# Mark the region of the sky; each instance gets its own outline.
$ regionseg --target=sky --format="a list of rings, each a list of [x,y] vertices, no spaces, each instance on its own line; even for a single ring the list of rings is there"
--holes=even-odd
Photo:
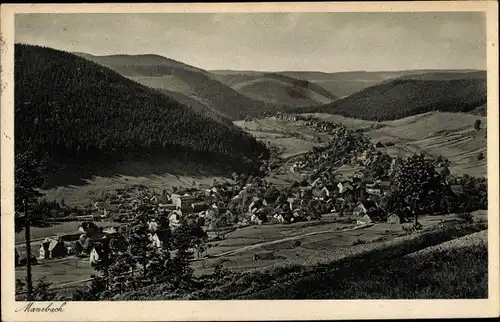
[[[96,55],[127,54],[157,54],[208,70],[225,69],[244,70],[281,71],[285,70],[334,72],[347,71],[381,71],[415,69],[486,69],[486,22],[484,13],[475,12],[359,13],[198,13],[88,14],[17,14],[15,18],[15,43],[37,44],[71,52],[84,52]]]

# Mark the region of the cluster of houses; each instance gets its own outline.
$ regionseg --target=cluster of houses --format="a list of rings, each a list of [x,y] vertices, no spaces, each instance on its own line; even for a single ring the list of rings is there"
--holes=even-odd
[[[117,232],[116,227],[101,228],[91,221],[85,221],[80,225],[78,233],[69,234],[62,236],[47,237],[40,242],[38,249],[38,255],[32,259],[35,261],[45,261],[64,258],[72,255],[82,257],[95,258],[96,249],[96,245],[104,243],[114,234]],[[16,266],[20,266],[25,265],[26,259],[21,259],[16,248],[15,254],[16,258]]]

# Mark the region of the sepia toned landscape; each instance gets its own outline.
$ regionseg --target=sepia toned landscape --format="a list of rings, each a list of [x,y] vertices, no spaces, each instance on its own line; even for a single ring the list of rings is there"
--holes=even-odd
[[[485,19],[481,13],[357,13],[191,14],[59,14],[17,15],[14,58],[15,100],[15,229],[16,299],[39,301],[298,299],[479,299],[488,297],[487,74],[485,64]],[[339,29],[331,36],[324,32],[334,26]],[[402,49],[406,38],[416,43]],[[108,28],[106,39],[98,28]],[[141,38],[148,25],[152,32]],[[434,36],[424,37],[432,28]]]

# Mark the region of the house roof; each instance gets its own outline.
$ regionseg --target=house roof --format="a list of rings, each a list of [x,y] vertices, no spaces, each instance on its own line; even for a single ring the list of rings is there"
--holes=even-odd
[[[64,243],[60,240],[58,240],[52,239],[49,245],[48,250],[51,251],[58,246],[60,246],[62,244],[64,247]]]
[[[368,210],[372,208],[377,208],[377,207],[376,203],[372,200],[366,200],[361,202],[360,203],[359,201],[358,206],[361,205],[363,205],[364,208]]]
[[[457,185],[451,185],[450,188],[453,192],[458,193],[462,193],[463,191],[463,186],[461,185],[455,184]]]

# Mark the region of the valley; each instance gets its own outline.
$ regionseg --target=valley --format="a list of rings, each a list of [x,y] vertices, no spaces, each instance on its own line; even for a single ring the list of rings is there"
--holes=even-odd
[[[26,152],[48,165],[50,181],[40,188],[47,211],[46,227],[31,226],[31,254],[38,259],[31,271],[35,280],[46,279],[54,290],[78,300],[107,295],[88,288],[99,288],[107,273],[119,280],[142,275],[142,287],[120,288],[113,297],[160,299],[282,298],[286,295],[277,283],[266,290],[266,280],[278,280],[292,289],[293,298],[307,297],[305,283],[328,279],[329,290],[311,293],[314,298],[349,298],[350,287],[343,285],[336,294],[331,277],[350,268],[359,275],[347,275],[352,283],[364,283],[364,263],[369,263],[374,275],[381,274],[375,267],[388,267],[393,260],[399,263],[393,274],[409,263],[405,255],[441,252],[439,244],[456,240],[451,249],[463,249],[462,237],[487,231],[487,118],[474,112],[486,105],[485,73],[477,71],[450,71],[352,72],[348,73],[208,71],[157,55],[128,55],[96,56],[83,53],[72,54],[43,47],[16,45],[16,74],[20,80],[16,88],[16,133],[16,144],[21,162]],[[26,246],[22,227],[16,238],[16,252],[22,258],[15,270],[18,280],[26,277]],[[164,277],[185,278],[168,271],[169,267],[187,271],[188,288],[179,293]],[[134,252],[135,259],[152,256],[151,264],[135,261],[122,271],[117,258]],[[53,258],[45,254],[43,243],[59,247],[61,254]],[[128,246],[131,251],[108,245],[109,239]],[[485,244],[484,239],[474,237],[480,250]],[[478,288],[473,296],[483,296],[484,285]],[[477,262],[477,270],[483,273],[485,262]],[[432,296],[451,291],[444,286]],[[384,296],[366,289],[370,297]],[[483,251],[471,255],[484,259]]]

